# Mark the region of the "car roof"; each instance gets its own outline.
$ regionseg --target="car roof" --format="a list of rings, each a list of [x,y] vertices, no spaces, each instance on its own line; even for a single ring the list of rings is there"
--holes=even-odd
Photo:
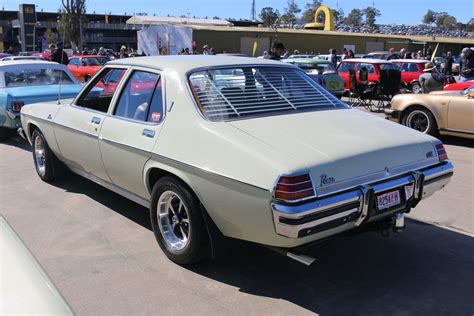
[[[283,61],[286,62],[299,62],[303,63],[320,64],[332,64],[332,62],[324,59],[314,58],[289,58]]]
[[[411,59],[394,59],[390,61],[395,62],[413,63],[426,63],[430,62],[429,60],[425,60]]]
[[[249,57],[231,56],[203,55],[170,55],[166,56],[157,56],[137,57],[114,60],[106,64],[109,65],[141,66],[165,70],[169,69],[185,73],[188,71],[199,68],[206,68],[220,66],[229,66],[262,65],[292,67],[297,67],[290,64],[268,59],[261,59]]]
[[[97,55],[74,55],[68,58],[94,58],[101,57],[105,58],[105,56]]]
[[[30,59],[28,60],[23,59],[19,60],[16,60],[8,61],[8,63],[0,63],[0,67],[9,67],[21,65],[52,65],[57,66],[61,64],[57,64],[59,63],[49,61],[41,60],[34,60]]]
[[[341,61],[344,62],[353,62],[368,63],[379,64],[383,64],[392,63],[389,61],[380,59],[370,58],[354,58],[350,59],[345,59]]]

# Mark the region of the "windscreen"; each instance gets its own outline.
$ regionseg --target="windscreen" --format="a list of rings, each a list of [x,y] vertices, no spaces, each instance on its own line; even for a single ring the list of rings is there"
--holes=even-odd
[[[74,83],[67,73],[59,69],[41,68],[30,69],[26,68],[27,69],[17,69],[4,72],[5,80],[5,87],[18,87],[22,86],[43,85],[52,85],[61,83],[61,84],[65,85]]]
[[[298,69],[282,67],[236,67],[238,68],[213,69],[192,73],[189,78],[191,88],[202,113],[207,118],[213,121],[218,121],[262,115],[272,115],[284,112],[294,112],[326,109],[343,108],[347,106],[318,84],[302,71]]]

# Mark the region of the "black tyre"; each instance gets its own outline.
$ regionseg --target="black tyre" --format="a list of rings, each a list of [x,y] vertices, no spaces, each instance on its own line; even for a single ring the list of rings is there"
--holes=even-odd
[[[32,134],[32,150],[35,168],[39,177],[46,182],[51,182],[56,180],[62,177],[66,170],[65,166],[59,161],[49,147],[44,136],[39,129],[35,129]]]
[[[406,126],[419,131],[423,133],[429,134],[435,136],[438,134],[438,130],[437,123],[432,113],[427,109],[420,106],[416,106],[408,110],[404,115],[402,119],[402,124]]]
[[[412,82],[411,89],[412,93],[422,93],[422,90],[420,84],[418,82],[414,82],[413,84]]]
[[[170,177],[164,177],[155,183],[152,191],[152,195],[150,207],[150,217],[155,237],[160,247],[169,259],[178,264],[185,265],[199,262],[210,257],[210,243],[199,201],[193,193],[183,184],[177,179]]]

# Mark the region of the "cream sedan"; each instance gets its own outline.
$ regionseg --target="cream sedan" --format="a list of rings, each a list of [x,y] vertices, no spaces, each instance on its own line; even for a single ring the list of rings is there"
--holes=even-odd
[[[453,168],[439,140],[351,108],[332,95],[296,66],[269,60],[222,56],[164,56],[134,58],[110,62],[90,80],[76,99],[24,106],[21,113],[23,130],[18,131],[27,137],[33,148],[34,165],[40,178],[51,183],[69,169],[149,208],[154,235],[160,247],[169,258],[178,264],[188,264],[207,258],[218,244],[213,242],[222,235],[275,247],[300,261],[309,262],[290,249],[352,229],[365,227],[367,223],[394,222],[397,228],[403,227],[403,214],[410,211],[419,201],[445,186],[453,173]]]
[[[439,134],[470,138],[474,138],[474,86],[461,91],[437,91],[427,94],[404,94],[396,95],[392,100],[390,108],[385,110],[386,118],[427,134],[435,136]]]

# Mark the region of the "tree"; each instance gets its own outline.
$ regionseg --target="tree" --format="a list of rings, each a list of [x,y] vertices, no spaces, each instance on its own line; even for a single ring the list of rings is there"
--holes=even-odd
[[[440,12],[436,14],[436,26],[438,27],[442,27],[444,19],[450,15],[446,12]]]
[[[366,23],[369,28],[374,28],[376,19],[376,17],[380,16],[381,14],[379,10],[373,7],[368,7],[364,9],[363,12],[365,15],[366,19]]]
[[[350,13],[348,15],[345,21],[346,21],[346,24],[354,26],[359,26],[361,23],[363,15],[363,13],[361,10],[357,9],[352,9]]]
[[[302,15],[303,20],[307,23],[310,23],[315,21],[315,13],[318,7],[322,5],[322,0],[312,0],[312,2],[307,3],[305,6],[305,10]]]
[[[85,4],[86,0],[62,0],[61,16],[57,27],[60,34],[64,42],[69,42],[73,48],[79,46],[79,50],[82,51],[82,47],[85,41],[82,37],[86,23],[85,15],[86,11]]]
[[[457,22],[456,18],[450,15],[447,15],[443,20],[443,21],[441,26],[444,28],[452,30],[457,28]]]
[[[434,11],[430,9],[429,9],[425,15],[423,17],[423,23],[430,25],[434,23],[435,22],[437,17],[437,13]]]
[[[337,23],[345,20],[345,16],[344,12],[342,8],[340,8],[337,10],[331,9],[334,17],[335,22]]]
[[[261,12],[259,16],[261,20],[263,25],[267,27],[273,27],[277,22],[280,17],[279,11],[274,9],[270,7],[266,7],[261,10]]]
[[[288,6],[285,10],[285,14],[281,16],[282,21],[291,28],[296,24],[297,19],[296,15],[301,12],[301,11],[295,1],[296,0],[288,0],[287,4]]]
[[[52,44],[56,43],[57,39],[57,34],[53,32],[49,27],[43,34],[43,36],[45,40],[46,47],[49,47],[50,44]]]

